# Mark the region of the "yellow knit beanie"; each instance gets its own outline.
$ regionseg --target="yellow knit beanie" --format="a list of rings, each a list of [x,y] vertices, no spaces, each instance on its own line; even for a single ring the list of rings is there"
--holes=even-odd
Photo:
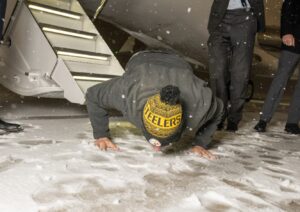
[[[161,96],[158,94],[153,96],[149,97],[144,107],[143,114],[143,122],[146,130],[150,134],[157,138],[163,138],[161,139],[167,138],[175,133],[179,128],[182,121],[182,109],[181,104],[177,103],[172,105],[161,101]]]

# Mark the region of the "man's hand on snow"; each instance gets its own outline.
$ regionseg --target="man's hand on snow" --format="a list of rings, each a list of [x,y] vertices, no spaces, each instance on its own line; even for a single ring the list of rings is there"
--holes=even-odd
[[[207,150],[200,146],[195,146],[191,149],[191,153],[192,152],[199,155],[200,156],[208,159],[211,160],[217,159],[217,157]]]
[[[104,138],[100,138],[98,139],[94,142],[97,147],[101,149],[99,150],[106,151],[108,150],[106,149],[110,149],[114,151],[119,151],[119,149],[117,145],[112,142],[109,138],[105,137]]]

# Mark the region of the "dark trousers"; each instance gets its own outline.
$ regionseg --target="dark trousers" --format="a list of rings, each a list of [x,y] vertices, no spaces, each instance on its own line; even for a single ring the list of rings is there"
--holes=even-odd
[[[296,67],[300,60],[300,54],[292,53],[293,52],[283,50],[280,57],[279,61],[278,70],[273,80],[264,103],[261,116],[261,120],[268,122],[270,121],[281,99],[288,81],[292,75]],[[289,109],[287,123],[293,123],[298,124],[300,117],[300,77],[295,88],[295,89]]]
[[[215,95],[223,101],[224,107],[227,111],[225,113],[229,121],[238,124],[242,117],[242,110],[245,102],[251,67],[255,37],[257,29],[257,19],[251,13],[243,9],[233,10],[227,12],[221,23],[214,32],[211,33],[208,41],[209,55],[209,59],[210,85]]]
[[[5,16],[6,6],[7,1],[5,0],[0,0],[0,39],[2,39],[3,33],[3,28]]]

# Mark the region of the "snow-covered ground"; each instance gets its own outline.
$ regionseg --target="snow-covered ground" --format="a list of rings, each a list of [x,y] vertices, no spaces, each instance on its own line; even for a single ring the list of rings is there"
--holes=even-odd
[[[91,129],[84,107],[69,104],[64,101],[24,98],[4,96],[7,101],[1,104],[0,117],[21,123],[25,129],[24,133],[0,135],[0,212],[15,211],[125,211],[251,211],[300,211],[300,136],[289,135],[283,132],[284,122],[286,115],[285,109],[277,114],[269,128],[270,133],[258,134],[252,129],[257,120],[260,106],[254,105],[247,107],[244,119],[239,130],[236,134],[224,132],[216,132],[214,140],[215,144],[211,150],[220,158],[214,161],[209,161],[187,152],[165,155],[161,153],[153,152],[138,130],[122,120],[112,119],[111,127],[115,142],[120,148],[121,152],[101,152],[94,146]]]

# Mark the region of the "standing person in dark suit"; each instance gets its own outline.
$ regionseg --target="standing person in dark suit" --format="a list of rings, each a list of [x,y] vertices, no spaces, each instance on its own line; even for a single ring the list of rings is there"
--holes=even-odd
[[[211,87],[215,95],[222,99],[226,112],[218,129],[223,129],[225,119],[227,118],[227,131],[234,131],[238,130],[238,124],[242,117],[242,112],[245,101],[249,79],[256,33],[264,30],[265,24],[264,9],[263,0],[214,0],[211,10],[208,26],[208,30],[210,34],[208,42],[209,56],[209,66]]]
[[[23,129],[20,125],[16,124],[8,123],[0,119],[0,130],[6,132],[10,133],[11,132],[18,132],[23,130]],[[0,0],[0,40],[2,40],[3,32],[3,27],[5,18],[6,4],[6,0]],[[0,47],[1,49],[1,45]],[[1,135],[1,131],[0,133]]]
[[[282,6],[281,17],[281,28],[282,46],[281,57],[280,55],[278,70],[273,80],[264,104],[260,118],[260,120],[254,128],[259,132],[265,132],[267,124],[271,119],[280,101],[285,89],[287,83],[289,79],[293,73],[296,67],[300,60],[300,0],[285,0]],[[300,80],[298,79],[289,109],[287,122],[285,127],[285,131],[289,133],[296,134],[300,134],[300,129],[298,125],[300,118]]]

